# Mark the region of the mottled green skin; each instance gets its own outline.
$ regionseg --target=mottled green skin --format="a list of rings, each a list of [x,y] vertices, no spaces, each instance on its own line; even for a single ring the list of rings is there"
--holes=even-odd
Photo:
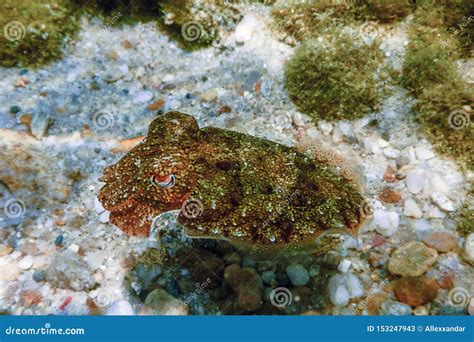
[[[199,129],[196,122],[191,116],[177,112],[170,112],[158,118],[152,123],[147,137],[143,143],[136,147],[117,164],[105,171],[103,180],[107,183],[98,196],[105,208],[111,210],[111,221],[127,232],[133,232],[137,235],[147,235],[148,231],[136,227],[131,217],[142,224],[141,216],[136,217],[133,208],[149,207],[143,213],[156,215],[165,210],[179,209],[187,198],[192,198],[201,202],[203,211],[198,217],[190,217],[181,212],[178,218],[189,236],[225,239],[245,245],[275,246],[310,243],[323,232],[333,228],[346,228],[356,230],[361,222],[360,209],[363,199],[359,191],[332,168],[315,161],[310,157],[291,148],[266,140],[227,130],[210,127]],[[157,162],[149,162],[155,158],[171,157],[172,163],[160,166],[176,176],[176,185],[169,190],[149,186],[147,174],[158,171],[150,167]],[[127,221],[119,219],[121,210],[127,210]],[[124,198],[134,205],[124,205],[117,199]],[[141,166],[132,170],[130,165]],[[148,219],[146,229],[152,221]],[[152,154],[155,147],[156,155]],[[111,197],[115,202],[112,206]]]

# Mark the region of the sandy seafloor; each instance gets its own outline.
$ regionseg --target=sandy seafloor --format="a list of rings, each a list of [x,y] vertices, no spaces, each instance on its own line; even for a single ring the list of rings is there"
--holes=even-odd
[[[433,232],[447,233],[457,241],[457,248],[448,252],[438,252],[436,263],[430,266],[426,274],[438,280],[448,275],[454,283],[452,287],[463,289],[472,296],[473,270],[465,260],[465,240],[457,234],[453,220],[467,193],[467,178],[455,161],[436,153],[410,118],[412,101],[402,89],[396,89],[385,101],[381,111],[356,121],[314,124],[306,115],[299,113],[283,87],[283,65],[294,49],[279,41],[269,25],[269,10],[262,6],[249,6],[247,12],[259,20],[250,20],[238,45],[231,29],[219,45],[193,52],[185,52],[151,23],[110,28],[97,18],[83,18],[81,31],[77,39],[67,46],[63,59],[37,70],[0,69],[0,175],[3,204],[14,198],[23,206],[24,215],[16,217],[1,216],[0,277],[0,302],[5,312],[17,315],[38,314],[144,313],[143,303],[130,294],[130,284],[124,280],[131,271],[127,265],[154,241],[127,236],[108,222],[108,215],[95,198],[102,184],[98,180],[104,167],[117,161],[127,150],[127,139],[146,134],[147,126],[158,112],[146,108],[151,103],[163,98],[163,112],[174,109],[192,114],[202,127],[210,125],[246,133],[291,146],[304,136],[329,145],[358,162],[365,179],[365,190],[375,209],[372,220],[359,234],[359,243],[346,243],[325,293],[320,294],[325,301],[324,307],[313,308],[309,303],[306,311],[330,314],[368,314],[367,307],[354,308],[378,292],[386,293],[379,314],[434,314],[442,312],[468,313],[467,307],[451,306],[448,289],[441,288],[435,301],[418,308],[412,308],[398,301],[386,286],[393,278],[386,272],[377,272],[389,259],[394,250],[412,240],[420,241]],[[391,30],[381,33],[387,63],[400,68],[407,40],[405,23],[401,23]],[[10,106],[16,106],[33,115],[34,137],[10,112]],[[376,196],[387,184],[404,198],[400,203],[384,203]],[[372,247],[375,239],[382,242],[376,253],[382,266],[375,267],[360,256]],[[401,179],[389,184],[383,180],[388,165],[397,167]],[[219,310],[196,304],[190,313],[219,314]],[[381,128],[369,127],[368,122],[377,117]],[[219,113],[223,105],[231,108],[230,113]],[[156,310],[151,313],[169,313],[174,311],[168,307],[163,311]],[[256,82],[262,83],[260,93],[255,91]],[[389,132],[389,140],[383,140],[383,132]],[[163,227],[175,225],[163,219]],[[124,40],[130,42],[130,49],[123,46]],[[190,312],[181,308],[178,313]]]

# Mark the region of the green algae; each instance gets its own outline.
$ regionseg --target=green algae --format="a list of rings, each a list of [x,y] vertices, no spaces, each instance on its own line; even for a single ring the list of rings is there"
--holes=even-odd
[[[62,47],[65,41],[71,38],[78,29],[77,19],[74,14],[73,7],[68,0],[46,0],[41,2],[29,0],[5,0],[0,3],[0,27],[4,30],[0,38],[0,65],[5,67],[24,66],[38,66],[62,57]]]
[[[315,39],[307,41],[297,48],[295,53],[285,66],[285,84],[289,94],[299,110],[317,120],[322,119],[330,120],[351,119],[359,118],[377,109],[381,102],[383,94],[376,75],[377,70],[382,57],[377,43],[375,42],[370,45],[365,45],[352,36],[340,33],[327,41],[320,39]]]

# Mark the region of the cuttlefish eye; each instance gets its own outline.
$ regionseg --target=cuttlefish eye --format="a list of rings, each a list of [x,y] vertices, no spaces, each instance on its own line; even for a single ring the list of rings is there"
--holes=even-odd
[[[167,175],[161,175],[155,172],[151,174],[150,179],[151,183],[155,186],[162,188],[170,188],[174,186],[175,184],[175,177],[173,174]]]

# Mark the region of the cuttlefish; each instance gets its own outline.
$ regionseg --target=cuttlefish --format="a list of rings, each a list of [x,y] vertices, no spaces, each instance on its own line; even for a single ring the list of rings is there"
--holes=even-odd
[[[139,236],[149,236],[154,219],[163,212],[180,209],[178,221],[184,228],[187,236],[228,240],[236,245],[257,246],[264,248],[310,244],[323,233],[336,229],[355,234],[365,219],[363,212],[364,199],[350,169],[342,166],[330,153],[319,153],[317,158],[310,153],[305,153],[307,147],[298,149],[233,131],[212,127],[200,128],[193,116],[174,111],[163,114],[153,120],[143,141],[132,149],[116,164],[106,167],[101,181],[105,183],[98,196],[105,209],[110,210],[110,222],[128,234]]]

